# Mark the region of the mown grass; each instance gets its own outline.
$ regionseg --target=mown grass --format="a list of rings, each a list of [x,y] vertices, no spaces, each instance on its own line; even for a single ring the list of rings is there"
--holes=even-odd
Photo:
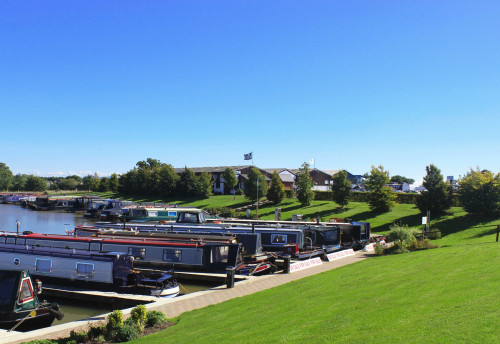
[[[400,255],[374,258],[251,295],[183,314],[177,319],[178,324],[165,330],[138,340],[132,343],[355,343],[495,343],[500,337],[500,299],[497,292],[500,287],[500,261],[499,246],[495,243],[443,248]]]

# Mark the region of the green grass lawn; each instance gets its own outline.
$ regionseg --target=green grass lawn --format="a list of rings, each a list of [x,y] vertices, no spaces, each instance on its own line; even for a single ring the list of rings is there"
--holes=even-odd
[[[377,257],[251,295],[183,314],[178,319],[177,325],[152,335],[137,340],[132,343],[370,343],[497,343],[500,337],[500,299],[497,294],[500,289],[500,246],[495,243],[477,243],[465,246],[456,246],[392,256]]]

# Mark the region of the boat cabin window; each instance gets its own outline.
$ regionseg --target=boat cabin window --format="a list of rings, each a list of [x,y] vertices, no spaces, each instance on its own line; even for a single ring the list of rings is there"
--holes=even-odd
[[[130,217],[131,216],[138,217],[143,217],[147,216],[147,211],[144,209],[133,209],[133,208],[129,210]]]
[[[149,211],[148,214],[149,217],[157,217],[158,215],[158,211]]]
[[[272,234],[271,237],[271,243],[274,244],[286,244],[287,242],[287,235],[283,234]]]
[[[5,243],[6,238],[4,237],[0,237],[0,243],[3,243],[1,244]]]
[[[175,211],[169,211],[168,214],[169,217],[177,217],[177,212]]]
[[[210,263],[227,263],[228,260],[229,248],[228,246],[215,246],[217,247],[212,247],[210,261]]]
[[[79,277],[90,277],[90,278],[94,276],[94,264],[88,263],[76,263],[76,276]]]
[[[339,232],[340,231],[336,229],[334,230],[329,230],[324,232],[325,240],[328,243],[337,243],[339,240],[338,236]]]
[[[172,249],[164,249],[163,252],[163,259],[164,261],[175,262],[180,262],[182,258],[182,250]]]
[[[52,260],[50,259],[41,259],[37,258],[35,264],[35,271],[40,272],[45,272],[47,273],[52,272]]]
[[[12,237],[8,237],[10,238],[7,238],[6,243],[9,244],[15,244],[16,242],[16,238]]]
[[[178,222],[189,223],[196,223],[198,222],[198,218],[197,213],[189,213],[185,212],[179,214]]]
[[[129,247],[128,250],[128,254],[132,256],[136,259],[145,259],[146,249],[147,248],[135,247]]]
[[[33,288],[31,284],[31,282],[29,278],[27,278],[22,280],[18,300],[18,304],[22,304],[33,300],[34,299]]]

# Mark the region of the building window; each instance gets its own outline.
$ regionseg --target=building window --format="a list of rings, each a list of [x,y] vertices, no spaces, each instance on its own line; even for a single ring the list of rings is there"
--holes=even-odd
[[[180,262],[182,258],[182,250],[170,249],[164,249],[163,252],[163,259],[164,261],[175,262]]]
[[[40,272],[48,273],[52,272],[52,260],[50,259],[38,259],[37,257],[35,264],[35,271]]]
[[[92,278],[94,275],[94,264],[88,263],[76,263],[76,277]]]
[[[128,254],[132,256],[136,259],[145,259],[146,248],[136,247],[129,247],[128,250]]]

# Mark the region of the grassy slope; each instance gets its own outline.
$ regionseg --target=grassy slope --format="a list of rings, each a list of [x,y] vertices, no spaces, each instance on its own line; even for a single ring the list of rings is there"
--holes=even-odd
[[[178,324],[166,330],[139,340],[133,343],[300,343],[306,342],[315,343],[493,343],[500,338],[499,318],[500,314],[500,300],[497,292],[500,288],[499,261],[499,246],[495,243],[469,245],[466,249],[459,246],[402,255],[375,258],[291,283],[252,295],[184,314],[180,318]]]
[[[178,324],[164,331],[138,340],[133,343],[190,343],[194,342],[215,343],[329,343],[333,342],[344,343],[494,343],[500,338],[500,299],[497,292],[500,288],[500,245],[494,242],[498,218],[486,218],[468,215],[460,208],[452,208],[448,215],[433,220],[433,226],[442,230],[443,238],[436,241],[443,248],[400,255],[375,258],[255,294],[181,315]],[[371,213],[365,203],[351,203],[347,211],[339,211],[333,202],[317,201],[310,207],[300,208],[295,200],[286,200],[281,206],[284,218],[291,218],[291,214],[299,213],[322,217],[324,221],[329,217],[344,217],[371,222],[375,232],[385,233],[394,222],[417,226],[422,222],[419,212],[413,205],[399,205],[391,212],[384,214]],[[261,208],[260,215],[266,218],[273,218],[274,206]],[[230,206],[232,200],[217,195],[217,203]],[[211,198],[205,203],[213,206]],[[203,206],[194,201],[191,205]]]

